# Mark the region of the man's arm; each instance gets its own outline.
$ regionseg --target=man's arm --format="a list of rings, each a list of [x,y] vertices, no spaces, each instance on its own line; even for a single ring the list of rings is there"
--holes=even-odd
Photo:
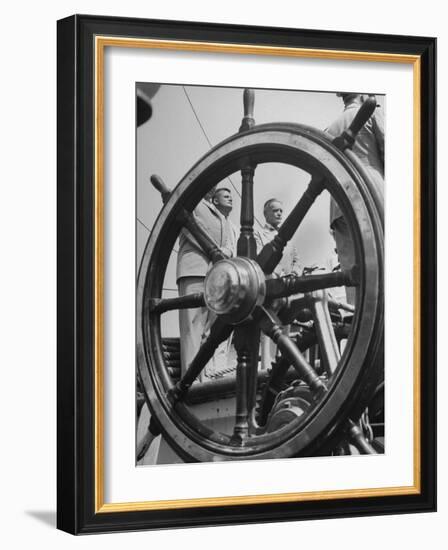
[[[256,244],[256,249],[258,255],[261,251],[264,245],[260,231],[259,231],[256,229],[254,229],[254,236]]]
[[[345,111],[339,115],[324,131],[329,134],[332,138],[338,137],[344,131],[348,128],[349,124],[349,118],[346,111]]]

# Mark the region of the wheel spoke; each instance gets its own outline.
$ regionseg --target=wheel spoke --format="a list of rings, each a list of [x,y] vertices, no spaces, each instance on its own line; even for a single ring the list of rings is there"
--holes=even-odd
[[[251,332],[250,346],[251,348],[251,359],[248,374],[248,418],[251,430],[255,431],[258,427],[256,420],[257,392],[258,388],[258,374],[259,362],[260,340],[260,330],[254,326]]]
[[[348,313],[354,313],[356,308],[352,305],[345,302],[340,302],[329,298],[328,301],[328,305],[331,311],[335,311],[342,310]]]
[[[360,107],[348,129],[342,132],[342,134],[338,136],[333,140],[333,144],[341,150],[343,151],[348,148],[352,148],[355,142],[358,133],[372,115],[376,108],[377,104],[375,96],[369,96]]]
[[[306,190],[294,208],[280,227],[277,234],[272,241],[266,244],[258,255],[257,260],[263,271],[267,274],[271,274],[274,270],[282,258],[283,250],[296,231],[316,199],[324,189],[322,178],[312,178]]]
[[[349,419],[346,425],[346,431],[348,435],[349,440],[357,449],[361,454],[377,454],[374,448],[372,447],[363,434],[361,429],[356,423]]]
[[[242,445],[249,435],[249,415],[255,406],[255,396],[257,380],[258,354],[259,331],[250,326],[241,326],[235,332],[235,346],[237,353],[236,392],[236,403],[235,424],[232,438],[233,444]]]
[[[262,405],[259,417],[259,424],[263,426],[266,424],[269,414],[275,402],[276,397],[281,390],[281,385],[285,378],[290,366],[290,362],[285,357],[281,357],[279,360],[272,364],[272,369],[271,374],[263,394]]]
[[[184,375],[169,393],[169,397],[173,403],[178,401],[185,396],[188,390],[212,357],[218,346],[229,337],[233,329],[232,325],[225,325],[218,319],[212,325],[209,336],[201,346]]]
[[[335,334],[328,306],[328,300],[326,291],[316,291],[311,294],[311,300],[315,326],[321,357],[323,359],[325,368],[330,376],[334,373],[338,365],[340,358],[340,352],[337,340]]]
[[[145,434],[138,444],[136,453],[137,457],[137,461],[141,460],[144,457],[155,438],[159,436],[161,433],[160,427],[151,415],[151,419]]]
[[[256,243],[253,230],[254,218],[254,208],[253,185],[254,168],[249,166],[241,170],[242,176],[241,214],[240,215],[241,230],[237,245],[237,255],[252,258],[256,258]]]
[[[149,300],[149,312],[161,314],[167,311],[203,307],[205,304],[203,293],[194,293],[174,298],[162,299],[158,299],[154,298]]]
[[[243,93],[243,98],[244,116],[240,127],[238,132],[244,132],[251,129],[255,125],[254,114],[254,108],[255,94],[253,89],[246,88]]]
[[[317,399],[327,391],[325,384],[318,376],[306,360],[293,341],[282,332],[280,322],[273,312],[260,308],[262,312],[260,319],[260,326],[264,333],[268,335],[277,345],[282,354],[292,365],[297,371],[300,378],[306,382]]]
[[[351,269],[338,272],[315,275],[303,276],[298,276],[290,275],[283,277],[266,280],[266,295],[271,299],[285,297],[295,294],[311,292],[317,290],[342,286],[359,286],[358,268],[355,266]]]
[[[219,247],[217,243],[209,236],[207,229],[202,226],[195,218],[193,214],[182,207],[177,216],[177,220],[184,225],[184,226],[210,259],[214,263],[226,257],[224,253]],[[169,199],[172,193],[171,189],[168,188],[160,176],[153,174],[150,179],[152,184],[161,194],[164,205]]]

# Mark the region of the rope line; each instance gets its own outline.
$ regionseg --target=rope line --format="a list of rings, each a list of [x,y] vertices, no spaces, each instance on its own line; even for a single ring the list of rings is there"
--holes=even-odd
[[[151,230],[145,225],[147,224],[143,223],[137,216],[137,220],[150,234]]]
[[[210,148],[214,147],[213,146],[205,130],[203,125],[200,120],[195,108],[187,91],[185,87],[186,86],[182,86],[183,90],[192,110],[195,117],[199,125]],[[230,183],[237,194],[241,200],[241,195],[237,188],[230,177],[231,176],[227,176],[227,178]],[[259,221],[257,217],[254,215],[255,220],[262,229],[264,225]]]
[[[140,220],[141,219],[137,217],[137,221],[150,233],[151,233],[151,231],[147,226],[147,225]],[[178,253],[178,248],[177,250],[174,246],[173,249],[173,251],[176,253]]]

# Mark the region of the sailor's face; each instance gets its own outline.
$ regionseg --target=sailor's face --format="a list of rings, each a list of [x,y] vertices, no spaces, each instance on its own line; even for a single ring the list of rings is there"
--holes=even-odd
[[[221,190],[216,193],[215,198],[215,204],[219,209],[219,207],[223,207],[227,209],[232,209],[233,203],[232,195],[229,191],[225,190]]]
[[[270,204],[266,211],[266,221],[271,225],[276,228],[282,223],[283,215],[283,207],[281,202],[275,201]]]

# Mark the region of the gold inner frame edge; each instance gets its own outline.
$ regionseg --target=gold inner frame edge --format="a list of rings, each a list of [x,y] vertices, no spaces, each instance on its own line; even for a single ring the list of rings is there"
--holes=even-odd
[[[420,317],[420,281],[421,259],[420,239],[421,211],[421,95],[420,91],[421,77],[421,58],[417,55],[393,54],[387,53],[263,46],[206,42],[128,38],[109,36],[96,36],[94,42],[95,70],[95,115],[95,179],[94,183],[95,207],[95,229],[94,324],[95,328],[94,347],[94,387],[95,403],[94,440],[95,458],[94,503],[95,513],[104,513],[238,505],[325,500],[419,494],[421,490],[421,429],[420,418],[421,396],[420,372],[421,366]],[[228,53],[374,62],[403,63],[413,65],[413,128],[414,222],[413,246],[414,252],[413,279],[414,319],[413,381],[414,469],[413,485],[408,486],[271,494],[150,501],[111,503],[104,503],[104,305],[104,51],[106,47],[144,48],[215,53]]]

